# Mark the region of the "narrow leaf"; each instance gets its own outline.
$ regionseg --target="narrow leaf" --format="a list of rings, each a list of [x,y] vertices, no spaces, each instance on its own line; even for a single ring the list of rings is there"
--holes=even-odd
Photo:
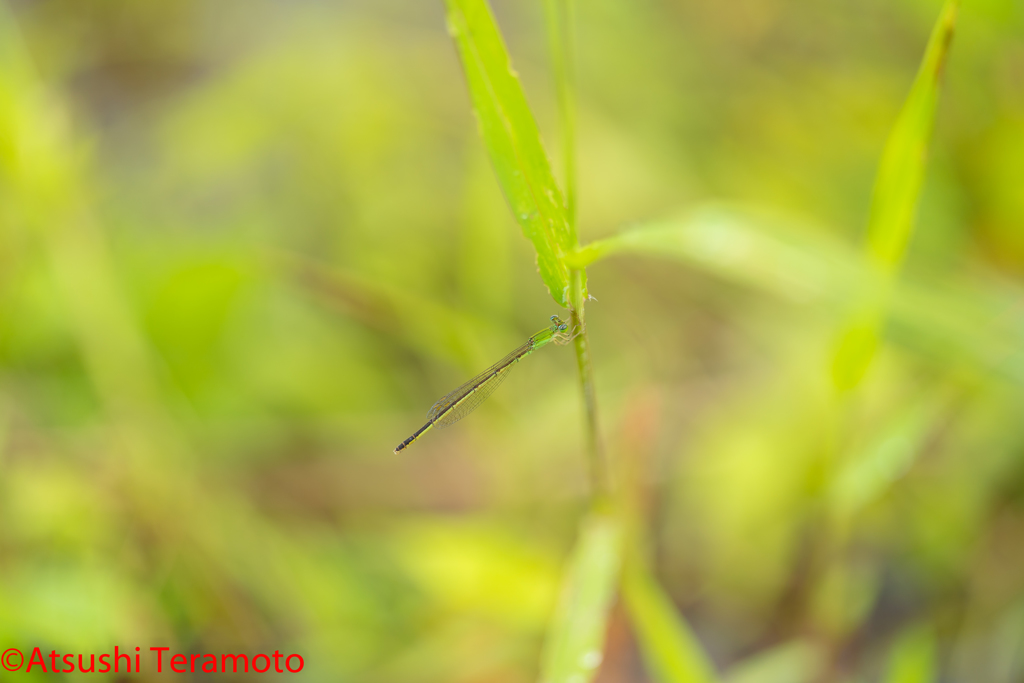
[[[603,652],[608,616],[613,603],[621,562],[622,532],[619,520],[611,515],[595,513],[585,520],[561,590],[559,604],[548,634],[540,679],[542,683],[586,683],[593,679],[604,657]]]
[[[449,29],[457,46],[482,134],[502,190],[524,233],[534,246],[541,275],[555,301],[566,307],[569,273],[562,256],[574,246],[563,197],[556,183],[535,122],[497,26],[485,0],[446,0]]]
[[[895,275],[903,259],[911,236],[915,214],[923,181],[929,140],[934,123],[940,81],[954,29],[958,0],[947,0],[934,27],[915,81],[885,145],[875,182],[867,231],[866,249],[869,261],[886,279]],[[834,384],[840,390],[850,390],[861,382],[879,347],[889,289],[883,286],[864,291],[845,328],[841,331],[833,358],[832,373]]]
[[[645,562],[637,560],[629,562],[623,578],[623,596],[646,667],[653,681],[657,683],[713,683],[718,680],[714,668],[687,624],[670,599],[651,574]]]
[[[567,261],[572,268],[586,266],[618,255],[643,255],[674,260],[721,279],[799,304],[813,304],[840,315],[844,304],[859,293],[879,285],[879,276],[855,249],[785,215],[725,204],[706,205],[657,221],[634,226],[614,236],[595,241],[568,254]],[[998,286],[949,278],[938,280],[906,280],[894,283],[890,295],[888,317],[900,341],[935,360],[969,361],[973,366],[1024,385],[1024,334],[1005,314],[1024,296],[1024,289],[1002,283]]]
[[[864,277],[863,268],[849,250],[814,236],[812,230],[792,230],[793,220],[765,212],[726,205],[705,205],[677,215],[631,228],[617,235],[593,242],[570,253],[566,259],[571,268],[580,268],[622,252],[673,258],[731,280],[787,298],[803,301],[823,298],[833,299],[844,297],[856,284],[852,279]]]
[[[876,178],[867,233],[867,248],[872,261],[885,270],[894,271],[902,261],[911,233],[917,204],[924,176],[929,141],[933,127],[941,77],[954,30],[959,0],[947,0],[934,27],[915,81],[886,143]]]

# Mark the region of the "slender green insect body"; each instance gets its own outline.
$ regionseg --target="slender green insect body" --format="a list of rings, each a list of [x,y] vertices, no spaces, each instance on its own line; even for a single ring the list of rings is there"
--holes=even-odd
[[[501,384],[518,362],[538,349],[551,343],[564,344],[571,338],[566,332],[568,325],[556,316],[551,316],[552,324],[532,336],[523,344],[484,371],[440,399],[428,411],[426,424],[399,445],[395,450],[396,455],[432,428],[444,428],[457,422],[477,408]]]

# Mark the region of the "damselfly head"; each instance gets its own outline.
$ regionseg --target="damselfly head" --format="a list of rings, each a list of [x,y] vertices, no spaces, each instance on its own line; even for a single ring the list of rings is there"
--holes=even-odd
[[[557,315],[551,316],[552,325],[550,329],[552,334],[552,341],[558,345],[564,345],[570,342],[573,336],[567,332],[569,325],[557,316]]]

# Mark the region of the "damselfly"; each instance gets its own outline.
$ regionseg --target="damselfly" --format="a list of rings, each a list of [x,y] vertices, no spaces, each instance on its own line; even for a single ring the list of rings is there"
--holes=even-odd
[[[428,410],[427,423],[397,447],[395,453],[404,449],[432,428],[445,428],[457,422],[477,408],[501,384],[518,362],[535,351],[553,342],[557,344],[567,344],[572,337],[566,332],[569,326],[556,316],[551,316],[552,324],[530,337],[527,341],[490,367],[440,399]]]

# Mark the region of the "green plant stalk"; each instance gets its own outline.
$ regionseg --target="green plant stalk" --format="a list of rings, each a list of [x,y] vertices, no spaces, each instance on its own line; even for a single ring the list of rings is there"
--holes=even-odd
[[[594,375],[585,320],[585,298],[582,285],[585,275],[585,271],[574,269],[570,272],[571,329],[576,330],[574,341],[578,373],[584,408],[586,445],[589,463],[592,496],[595,506],[600,506],[610,499],[611,487],[606,455],[600,435],[594,379]]]
[[[578,250],[579,244],[576,216],[576,174],[575,153],[576,149],[573,65],[572,0],[545,0],[549,40],[553,63],[561,130],[564,171],[565,210],[572,247]],[[589,463],[592,496],[595,506],[601,506],[610,496],[609,470],[599,428],[593,368],[585,319],[585,304],[587,297],[585,268],[570,268],[570,288],[568,298],[580,386],[584,409],[585,440]]]
[[[609,473],[599,429],[593,369],[585,318],[585,303],[588,298],[585,267],[566,267],[566,255],[579,248],[576,218],[575,119],[572,75],[571,0],[545,0],[548,31],[552,55],[562,136],[565,197],[563,208],[569,241],[568,248],[559,254],[560,264],[568,269],[569,283],[563,296],[568,306],[584,412],[584,432],[591,484],[591,513],[583,519],[573,561],[563,582],[559,606],[547,636],[540,679],[544,683],[586,683],[593,680],[601,663],[610,611],[616,597],[621,560],[622,530],[618,515],[609,513],[612,506]]]

